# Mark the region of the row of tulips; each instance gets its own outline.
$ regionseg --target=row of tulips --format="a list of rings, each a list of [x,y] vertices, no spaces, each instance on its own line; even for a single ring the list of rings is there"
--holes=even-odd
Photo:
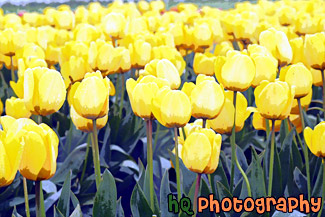
[[[252,125],[256,130],[263,130],[270,139],[267,191],[267,196],[272,196],[274,163],[276,155],[276,132],[280,130],[281,124],[295,130],[300,141],[299,133],[303,132],[305,141],[300,143],[305,162],[306,186],[308,199],[312,197],[308,147],[317,157],[323,157],[322,138],[324,131],[324,122],[319,123],[314,130],[305,126],[306,112],[317,86],[324,86],[325,53],[324,16],[319,15],[324,11],[323,2],[315,0],[307,2],[303,1],[268,2],[260,1],[256,4],[245,3],[237,4],[235,8],[225,11],[210,7],[199,8],[193,4],[180,4],[171,10],[166,10],[163,1],[131,3],[114,2],[105,7],[97,3],[90,3],[88,8],[80,6],[73,13],[68,5],[63,5],[57,8],[47,8],[41,13],[24,13],[21,17],[15,14],[0,14],[0,62],[12,71],[9,85],[4,83],[5,114],[0,120],[2,126],[0,147],[1,151],[0,160],[3,166],[0,171],[0,187],[8,186],[12,183],[18,170],[24,178],[26,216],[29,216],[29,203],[26,179],[35,181],[36,210],[37,216],[45,216],[41,181],[49,179],[55,174],[59,139],[56,133],[47,125],[41,122],[44,117],[59,113],[64,105],[69,107],[69,116],[77,129],[90,134],[96,189],[100,191],[102,179],[98,130],[106,126],[109,119],[110,99],[120,119],[125,118],[124,103],[130,103],[134,114],[145,121],[147,132],[147,148],[148,186],[144,191],[149,193],[146,199],[153,214],[162,215],[155,207],[156,199],[154,173],[153,124],[173,129],[175,161],[177,200],[181,199],[184,193],[182,180],[186,178],[180,168],[182,163],[197,176],[193,198],[194,213],[197,207],[196,199],[200,191],[201,177],[206,175],[212,192],[216,185],[212,175],[218,167],[223,144],[229,137],[231,148],[231,167],[229,175],[229,192],[233,193],[236,187],[235,174],[236,168],[241,172],[249,197],[254,195],[249,178],[237,155],[236,134],[249,124],[249,117],[253,112]],[[112,78],[116,73],[115,87],[108,77]],[[324,114],[325,104],[323,99],[323,108],[316,108]],[[125,86],[129,100],[125,102]],[[125,83],[125,76],[129,77]],[[1,101],[1,114],[3,106]]]

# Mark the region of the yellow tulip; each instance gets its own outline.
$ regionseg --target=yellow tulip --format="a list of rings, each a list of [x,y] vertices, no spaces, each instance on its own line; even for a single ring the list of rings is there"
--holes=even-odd
[[[315,86],[319,86],[319,87],[323,85],[322,72],[320,70],[312,68],[309,68],[310,72],[311,71],[313,79],[313,85]]]
[[[319,18],[316,17],[309,14],[310,13],[304,13],[302,12],[298,14],[297,19],[295,25],[295,31],[299,34],[312,34],[318,32],[319,24],[320,23]]]
[[[277,64],[272,57],[263,54],[259,54],[255,53],[257,54],[252,54],[251,57],[255,64],[256,70],[255,78],[254,79],[252,83],[252,85],[254,88],[260,84],[263,80],[274,81],[276,77],[277,73]]]
[[[101,35],[101,32],[96,27],[89,24],[80,24],[76,26],[73,31],[75,41],[81,41],[87,44],[98,39]]]
[[[157,47],[153,47],[152,50],[151,58],[152,60],[157,59],[167,59],[174,64],[178,71],[180,77],[183,73],[185,68],[185,64],[186,64],[182,56],[174,47],[170,47],[166,45],[164,45]]]
[[[227,89],[233,91],[244,91],[248,89],[251,85],[255,77],[256,69],[254,63],[250,57],[244,54],[236,53],[227,57],[223,65],[221,70],[215,69],[216,75],[217,80]],[[219,65],[215,65],[215,67],[222,67]]]
[[[213,37],[211,29],[209,25],[205,23],[200,24],[198,23],[194,25],[194,33],[193,31],[194,44],[196,48],[199,52],[204,50],[211,46],[213,42]]]
[[[143,13],[149,10],[150,8],[150,6],[148,2],[143,0],[142,0],[138,2],[137,5],[140,12]]]
[[[0,52],[7,56],[14,56],[17,50],[22,48],[26,42],[26,36],[24,32],[20,31],[16,31],[16,33],[13,29],[9,28],[6,28],[4,31],[0,32]]]
[[[152,1],[148,4],[150,4],[150,9],[154,11],[161,11],[165,9],[165,3],[163,1],[159,0],[154,0],[156,1]]]
[[[5,105],[6,115],[16,118],[16,119],[21,118],[28,118],[32,115],[31,114],[29,110],[28,111],[25,105],[24,100],[19,98],[13,97],[10,98],[5,101]]]
[[[45,59],[45,53],[43,49],[39,46],[33,43],[27,43],[20,49],[16,51],[16,55],[17,59],[23,58],[26,62],[26,59],[33,57],[35,57],[39,59]]]
[[[203,53],[196,53],[194,57],[193,65],[193,69],[196,74],[203,74],[209,76],[213,76],[215,72],[214,71],[214,66],[216,58],[216,57],[209,53],[201,54]]]
[[[58,154],[58,148],[59,140],[56,134],[48,125],[44,124],[37,125],[35,122],[27,123],[23,126],[18,123],[20,119],[14,123],[12,127],[16,126],[17,128],[12,133],[12,134],[19,129],[21,130],[17,133],[21,135],[21,140],[24,145],[24,148],[19,168],[21,175],[30,180],[37,181],[46,180],[51,178],[55,174],[56,170],[56,162]],[[6,134],[11,136],[11,131]]]
[[[155,59],[148,63],[145,67],[145,69],[140,72],[140,75],[144,75],[144,76],[148,75],[152,75],[156,77],[161,79],[165,79],[170,85],[169,85],[171,89],[178,89],[181,83],[181,80],[178,72],[176,68],[169,60],[165,59],[159,60]]]
[[[183,128],[179,128],[179,134],[180,136],[178,138],[179,144],[183,145],[185,141],[184,141],[185,139],[184,138],[187,138],[190,134],[196,130],[201,129],[203,129],[203,120],[201,119],[196,119],[195,121],[191,123],[187,123]],[[206,123],[206,129],[210,129],[209,125],[210,124]],[[183,130],[184,128],[185,137],[184,137]],[[179,153],[181,153],[180,151]]]
[[[101,118],[108,114],[109,106],[109,101],[110,83],[107,77],[103,78],[100,72],[101,71],[97,71],[93,73],[86,73],[85,77],[80,83],[76,83],[76,87],[75,92],[73,96],[73,100],[72,104],[77,113],[81,116],[85,118],[94,120],[95,119]]]
[[[214,55],[219,56],[226,56],[226,53],[230,50],[234,50],[233,45],[232,46],[231,42],[227,41],[224,41],[220,43],[215,46]]]
[[[10,80],[10,85],[17,97],[23,99],[24,97],[24,77],[22,76],[18,78],[17,82],[11,81]]]
[[[70,108],[70,114],[72,122],[73,122],[77,129],[78,129],[84,132],[92,132],[93,130],[93,121],[89,119],[87,119],[81,116],[77,113],[72,105]],[[97,119],[96,123],[96,127],[98,130],[104,127],[106,124],[108,120],[108,115],[103,116],[105,117],[99,118]]]
[[[24,74],[24,100],[26,108],[33,114],[45,116],[53,113],[59,110],[62,106],[65,100],[66,94],[65,85],[63,79],[61,75],[58,71],[40,67],[36,67],[32,69],[27,69]]]
[[[256,111],[253,115],[252,124],[255,130],[261,130],[266,131],[266,121],[270,122],[269,123],[269,130],[273,129],[272,128],[272,121],[270,120],[265,119],[267,118],[262,117],[260,113]],[[275,132],[279,132],[280,130],[281,124],[281,120],[276,120],[275,123]]]
[[[287,82],[290,86],[295,86],[295,98],[300,98],[306,96],[311,90],[313,80],[311,72],[301,63],[297,63],[281,69],[280,74],[280,80],[283,81]]]
[[[230,91],[226,91],[228,92],[225,92],[225,102],[220,113],[219,114],[215,119],[209,120],[207,122],[210,127],[218,133],[222,134],[231,133],[233,127],[234,121],[234,113],[235,111],[233,103],[233,96],[234,92]],[[235,128],[236,132],[237,132],[241,131],[244,126],[245,120],[250,116],[251,112],[247,107],[247,101],[245,97],[240,91],[237,95],[236,102],[236,123]]]
[[[294,98],[295,94],[295,87],[289,86],[286,82],[278,81],[272,82],[266,81],[262,81],[260,85],[256,87],[254,93],[255,97],[255,101],[257,108],[258,112],[265,118],[273,120],[282,120],[288,117],[290,113]]]
[[[223,86],[218,84],[213,77],[209,77],[204,75],[199,75],[196,80],[196,85],[192,90],[190,94],[190,98],[192,107],[192,115],[196,118],[212,119],[218,116],[224,104],[225,99]]]
[[[65,29],[70,30],[74,28],[75,24],[75,16],[73,12],[72,11],[68,11],[64,10],[66,11],[57,11],[54,13],[54,17],[55,27],[59,29]]]
[[[25,72],[27,68],[43,67],[47,67],[47,62],[46,64],[45,60],[37,58],[38,57],[31,56],[33,57],[26,58],[22,58],[18,59],[18,77],[23,77]]]
[[[324,158],[325,156],[325,150],[324,141],[325,125],[325,121],[321,122],[317,125],[315,127],[313,131],[310,127],[306,127],[304,130],[304,138],[307,145],[312,153],[318,157]]]
[[[315,33],[317,34],[308,35],[308,33],[305,37],[304,50],[307,63],[313,68],[315,69],[324,70],[325,68],[325,34],[323,33]]]
[[[53,45],[48,45],[45,51],[45,58],[46,62],[50,65],[54,65],[58,63],[59,61],[60,52],[60,48],[59,47],[51,46]]]
[[[84,42],[76,41],[72,41],[65,43],[65,44],[61,49],[59,60],[60,65],[63,65],[64,62],[69,61],[70,57],[72,56],[83,57],[84,59],[88,59],[88,53],[90,49],[88,47]]]
[[[140,77],[136,82],[135,80],[131,78],[126,81],[126,87],[130,101],[132,109],[135,115],[145,119],[153,119],[154,117],[152,110],[152,100],[156,95],[157,94],[160,87],[162,87],[159,83],[159,79],[151,75],[149,75],[142,78]],[[170,84],[167,81],[167,85],[163,85],[166,86]]]
[[[12,124],[15,120],[14,118],[7,116],[3,116],[0,118],[0,122],[2,126],[3,130],[0,130],[0,162],[1,166],[0,175],[0,187],[2,187],[10,185],[13,181],[14,180],[19,167],[20,160],[23,153],[23,148],[24,144],[20,142],[19,141],[18,139],[10,136],[7,136],[7,131],[11,131],[12,129],[11,128]]]
[[[235,20],[234,23],[234,35],[236,39],[247,41],[249,42],[254,36],[255,31],[258,23],[257,22],[258,17],[255,17],[255,19],[246,19],[242,17],[239,17],[241,18]]]
[[[285,33],[281,31],[279,31],[273,28],[270,28],[260,33],[259,39],[260,45],[264,46],[271,52],[274,57],[278,59],[279,63],[280,66],[287,65],[285,64],[291,63],[293,55],[291,46]]]
[[[143,68],[151,59],[151,49],[152,49],[150,44],[142,40],[138,40],[133,43],[134,44],[129,44],[129,46],[128,48],[130,52],[131,59],[131,63],[133,68]]]
[[[190,170],[197,173],[203,173],[210,174],[214,172],[218,166],[222,139],[220,134],[216,134],[213,130],[209,129],[201,129],[193,132],[187,137],[182,148],[181,157],[186,167]]]
[[[64,62],[61,67],[61,73],[64,79],[65,80],[71,82],[79,81],[82,80],[86,73],[90,71],[87,61],[85,60],[81,57],[71,56],[69,60],[69,61]]]
[[[131,59],[129,50],[123,47],[118,47],[116,48],[115,49],[115,55],[116,55],[118,60],[117,63],[117,68],[116,72],[119,73],[123,73],[128,72],[131,68]]]
[[[126,24],[126,20],[123,14],[121,13],[112,12],[105,16],[102,21],[104,28],[104,32],[114,40],[121,38],[124,36],[123,32]]]
[[[292,48],[293,54],[292,62],[293,64],[301,62],[305,64],[306,65],[306,60],[304,52],[304,43],[303,38],[300,37],[292,39],[289,41]]]
[[[38,27],[36,26],[41,26],[42,24],[42,15],[38,13],[34,12],[25,12],[22,17],[23,24],[24,23],[26,23],[30,25],[31,26]]]
[[[153,114],[158,121],[163,125],[170,128],[178,127],[182,127],[187,124],[191,117],[191,104],[189,99],[187,95],[183,92],[179,90],[170,90],[167,86],[158,91],[157,95],[152,99],[152,110]]]
[[[284,26],[288,26],[294,23],[296,16],[296,9],[292,7],[288,6],[283,6],[277,10],[277,15],[279,19],[280,24]]]
[[[300,99],[301,105],[303,109],[307,109],[308,108],[310,103],[311,103],[312,97],[312,88],[309,93],[305,96]],[[298,104],[297,99],[294,99],[290,114],[299,114],[299,108]]]
[[[83,23],[87,23],[88,21],[88,10],[84,7],[86,6],[81,5],[77,7],[75,11],[75,20],[76,24]]]

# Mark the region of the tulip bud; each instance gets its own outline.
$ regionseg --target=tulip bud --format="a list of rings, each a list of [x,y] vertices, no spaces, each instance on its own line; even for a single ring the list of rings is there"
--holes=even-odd
[[[61,73],[64,79],[65,80],[69,82],[73,82],[82,80],[86,73],[91,70],[88,67],[88,63],[81,57],[71,56],[69,60],[69,61],[64,62],[61,67]]]
[[[262,116],[261,115],[258,111],[255,111],[253,115],[252,124],[255,130],[261,130],[266,131],[266,121],[270,122],[269,123],[269,130],[272,129],[272,121],[267,119]],[[280,130],[282,120],[276,120],[275,123],[275,132],[279,132]]]
[[[264,31],[260,33],[259,39],[260,45],[264,46],[271,52],[274,57],[278,59],[279,63],[280,66],[287,65],[285,64],[291,63],[293,54],[291,46],[285,33],[281,31],[279,31],[273,28]]]
[[[124,29],[126,24],[126,20],[123,14],[114,12],[111,12],[103,18],[102,22],[104,25],[104,31],[106,34],[114,39],[117,39],[122,38]]]
[[[218,166],[222,139],[220,134],[216,134],[213,130],[209,129],[201,129],[193,132],[187,137],[182,148],[181,157],[186,167],[190,170],[197,173],[203,173],[210,174],[214,172]]]
[[[310,127],[306,127],[304,130],[304,138],[307,145],[311,152],[318,157],[324,158],[325,156],[324,143],[325,141],[323,140],[325,137],[324,138],[325,130],[325,123],[324,121],[315,126],[315,127],[313,131]]]
[[[255,101],[257,108],[258,112],[265,118],[273,120],[282,120],[288,117],[290,113],[294,98],[295,94],[295,87],[289,86],[286,82],[278,81],[272,82],[266,81],[262,81],[260,85],[256,87],[255,92],[254,90]]]
[[[195,86],[191,92],[190,98],[192,106],[192,115],[197,118],[213,119],[213,118],[217,117],[221,110],[224,104],[225,99],[223,86],[218,84],[213,77],[209,77],[204,75],[198,75]]]
[[[0,32],[0,52],[5,55],[8,56],[14,56],[17,50],[18,50],[23,47],[26,42],[26,34],[20,31],[15,32],[12,28],[6,28],[4,31]]]
[[[194,57],[193,65],[193,69],[196,74],[203,74],[209,76],[213,76],[215,72],[214,71],[214,65],[216,58],[216,57],[209,53],[201,54],[203,53],[196,53]]]
[[[45,116],[53,113],[59,110],[62,106],[65,100],[66,94],[65,85],[63,79],[61,75],[58,71],[46,68],[36,67],[35,68],[26,70],[24,76],[24,100],[26,108],[33,114]]]
[[[95,73],[86,73],[85,77],[80,83],[76,83],[76,87],[74,95],[72,104],[76,112],[81,116],[85,118],[94,120],[103,117],[108,114],[109,106],[109,99],[110,85],[108,77],[103,78],[100,72],[96,71]]]
[[[287,82],[290,86],[295,86],[295,98],[300,98],[306,96],[311,90],[313,80],[311,72],[301,63],[297,63],[281,69],[280,74],[280,80],[283,81]]]
[[[4,187],[10,185],[14,180],[19,167],[20,160],[23,153],[23,148],[24,144],[20,143],[18,139],[10,136],[7,136],[7,132],[13,130],[12,127],[13,123],[17,120],[9,116],[1,116],[0,121],[3,130],[0,130],[0,160],[1,164],[0,177],[0,187]]]
[[[317,34],[307,35],[306,34],[304,46],[305,55],[307,62],[312,68],[321,70],[325,69],[325,34],[323,33],[315,33]]]
[[[70,114],[72,122],[73,122],[77,129],[78,129],[84,132],[92,132],[93,130],[93,121],[89,119],[84,118],[78,114],[75,110],[73,106],[71,106],[70,110]],[[96,124],[96,129],[98,129],[98,130],[104,127],[106,124],[108,120],[108,115],[103,116],[105,117],[99,118],[97,119]]]
[[[152,99],[152,110],[153,114],[158,121],[163,125],[170,128],[177,127],[182,127],[187,124],[191,117],[191,104],[189,99],[187,95],[183,92],[179,90],[170,90],[167,86],[158,91],[157,95]]]
[[[23,99],[21,99],[14,97],[10,97],[12,98],[7,99],[5,103],[6,113],[6,115],[16,118],[16,119],[21,118],[29,118],[31,115],[30,111],[26,108],[25,104]]]
[[[233,91],[245,91],[250,87],[252,83],[256,73],[256,69],[254,63],[250,57],[244,54],[237,53],[231,54],[228,51],[228,55],[223,65],[221,70],[216,69],[216,76],[219,82],[223,84],[226,89]],[[218,67],[218,65],[215,66]]]
[[[132,67],[137,68],[142,68],[150,61],[151,55],[151,46],[150,44],[146,42],[141,40],[137,40],[132,44],[129,45],[129,49],[131,58],[131,61]]]

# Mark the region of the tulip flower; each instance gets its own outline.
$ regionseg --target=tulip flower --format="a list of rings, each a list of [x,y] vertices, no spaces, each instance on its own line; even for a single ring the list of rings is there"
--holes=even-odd
[[[255,111],[253,115],[252,124],[254,128],[254,129],[259,130],[268,131],[271,129],[267,129],[267,127],[266,120],[268,123],[268,127],[271,128],[272,128],[272,121],[267,119],[262,116],[261,116],[259,112]],[[279,132],[280,130],[281,124],[281,120],[276,120],[275,122],[275,126],[274,128],[275,132]]]
[[[62,106],[65,100],[66,94],[65,85],[62,77],[58,71],[42,67],[34,67],[36,68],[26,70],[24,76],[24,100],[26,108],[33,114],[45,116],[53,113],[59,110]]]
[[[178,201],[181,197],[180,178],[178,147],[178,139],[177,132],[179,127],[183,127],[187,124],[191,117],[191,104],[188,96],[183,92],[179,90],[171,90],[166,86],[159,90],[156,96],[152,100],[152,110],[155,117],[161,124],[165,126],[170,128],[174,128],[175,143],[176,171],[177,179],[177,183]]]
[[[297,38],[292,39],[289,41],[292,49],[293,55],[292,62],[293,64],[301,62],[305,64],[306,63],[306,59],[304,51],[304,42],[303,38],[299,37]]]
[[[272,194],[273,174],[274,150],[275,136],[275,120],[282,120],[288,117],[290,113],[291,107],[292,106],[295,94],[295,90],[294,86],[289,87],[288,83],[280,81],[271,82],[267,81],[262,81],[260,85],[255,89],[254,93],[255,97],[255,101],[257,108],[258,112],[260,113],[262,117],[272,120],[271,143],[269,176],[268,193],[269,197]]]
[[[81,57],[71,56],[69,60],[65,62],[61,65],[61,73],[65,81],[65,82],[69,83],[71,82],[72,83],[77,81],[81,81],[87,72],[90,72],[91,70],[86,60]]]
[[[281,69],[280,74],[280,80],[283,81],[287,82],[290,86],[295,86],[295,98],[299,99],[300,98],[306,96],[311,90],[313,80],[311,72],[301,63],[297,63]]]
[[[70,108],[70,114],[72,122],[73,122],[77,129],[88,133],[93,131],[93,124],[92,120],[84,118],[77,113],[72,105]],[[98,130],[104,127],[106,124],[108,120],[108,115],[103,116],[105,117],[99,118],[97,119],[96,123],[96,127]]]
[[[231,133],[233,127],[234,121],[234,117],[235,111],[233,103],[233,95],[234,95],[232,91],[226,91],[225,94],[225,102],[219,115],[214,119],[206,121],[208,125],[214,130],[218,133],[222,134]],[[242,93],[238,93],[236,100],[237,100],[236,105],[236,124],[235,131],[237,132],[241,131],[244,126],[245,120],[250,116],[251,112],[249,108],[247,108],[247,101],[245,97]]]
[[[74,28],[75,24],[75,16],[72,11],[56,11],[54,14],[54,19],[55,27],[59,29],[65,29],[70,30]]]
[[[274,81],[276,77],[277,73],[277,64],[272,57],[262,54],[252,54],[251,57],[254,62],[256,68],[256,72],[255,77],[252,83],[253,88],[254,87],[257,87],[263,80]]]
[[[132,68],[142,68],[150,61],[151,57],[151,49],[152,49],[150,44],[142,40],[138,40],[133,43],[129,45],[128,50],[129,48],[131,58],[131,62]]]
[[[29,110],[28,111],[25,105],[24,100],[19,98],[14,97],[10,97],[12,98],[7,99],[5,103],[6,115],[16,118],[16,119],[21,118],[28,118],[32,115],[31,114]]]
[[[82,117],[87,119],[91,119],[93,124],[92,137],[92,145],[94,165],[95,169],[96,184],[97,190],[100,184],[101,174],[100,167],[99,154],[97,132],[97,119],[107,116],[109,107],[109,99],[110,85],[108,77],[103,78],[101,72],[97,71],[93,73],[87,73],[82,81],[74,84],[74,92],[73,96],[72,105],[78,115]]]
[[[126,20],[123,14],[114,12],[110,13],[103,18],[102,22],[104,25],[104,31],[107,35],[111,37],[113,41],[122,38],[124,34],[123,33],[126,24]]]
[[[193,209],[196,213],[196,202],[200,185],[201,173],[210,174],[214,172],[218,166],[222,139],[220,134],[216,134],[213,130],[209,129],[200,129],[191,133],[186,139],[182,148],[181,157],[186,167],[190,170],[194,172],[198,173],[195,191],[194,198],[194,204]]]
[[[8,116],[1,116],[0,120],[3,130],[0,130],[0,161],[2,165],[2,168],[0,174],[0,187],[2,187],[7,186],[11,184],[15,178],[16,174],[18,170],[20,161],[23,153],[23,150],[24,144],[19,142],[19,141],[10,135],[8,135],[8,131],[12,130],[11,124],[10,124],[14,119]]]
[[[311,88],[309,92],[306,97],[305,96],[301,98],[300,99],[301,106],[303,109],[307,109],[309,106],[311,102],[313,93]],[[293,114],[299,114],[300,110],[299,109],[298,100],[296,99],[294,99],[291,109],[290,113]]]
[[[191,87],[194,89],[189,90],[185,90],[190,94],[190,98],[192,106],[192,115],[197,118],[212,119],[216,117],[220,112],[225,101],[224,92],[223,86],[218,84],[213,77],[203,75],[199,75],[196,80],[196,85]]]
[[[217,80],[227,89],[233,91],[244,91],[248,89],[251,85],[255,77],[256,69],[254,63],[250,57],[246,55],[237,53],[232,53],[228,52],[227,54],[228,56],[225,61],[223,65],[221,70],[215,69],[216,75]],[[215,67],[222,67],[216,64]]]
[[[170,85],[171,90],[172,89],[178,89],[181,83],[180,75],[179,74],[177,69],[176,68],[169,60],[165,59],[159,60],[155,59],[150,62],[145,66],[144,70],[140,70],[140,75],[146,76],[148,75],[152,75],[156,77],[161,79],[165,79]]]
[[[307,145],[309,149],[314,155],[323,159],[322,161],[323,167],[323,185],[322,198],[323,198],[325,197],[325,164],[324,159],[325,153],[323,144],[324,144],[323,138],[324,139],[325,126],[325,122],[323,121],[322,121],[314,127],[313,131],[310,127],[306,127],[304,130],[304,138]],[[322,210],[322,208],[320,212],[317,216],[321,216]],[[322,204],[324,200],[325,199],[322,199]]]
[[[203,74],[209,76],[213,76],[215,72],[214,71],[214,66],[216,57],[209,53],[202,54],[200,53],[196,53],[194,57],[193,68],[195,74]]]
[[[273,56],[277,58],[279,63],[278,66],[283,66],[291,62],[293,56],[292,49],[289,42],[287,37],[284,32],[276,30],[277,29],[271,28],[269,29],[264,31],[260,33],[259,39],[260,45],[264,46],[271,52]]]

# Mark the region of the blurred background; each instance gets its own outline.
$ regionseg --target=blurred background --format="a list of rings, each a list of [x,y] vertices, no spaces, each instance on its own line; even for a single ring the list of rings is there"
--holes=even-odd
[[[73,9],[80,5],[86,5],[90,2],[99,2],[105,5],[109,4],[113,0],[102,0],[98,1],[90,0],[0,0],[0,6],[4,11],[6,13],[10,12],[31,11],[42,11],[46,7],[50,6],[55,7],[61,4],[68,4]],[[207,5],[220,8],[225,9],[233,7],[236,2],[239,2],[239,0],[164,0],[167,8],[173,7],[180,2],[185,2],[194,3],[198,5]],[[126,0],[123,2],[136,2],[138,1]],[[255,0],[250,2],[256,2]]]

